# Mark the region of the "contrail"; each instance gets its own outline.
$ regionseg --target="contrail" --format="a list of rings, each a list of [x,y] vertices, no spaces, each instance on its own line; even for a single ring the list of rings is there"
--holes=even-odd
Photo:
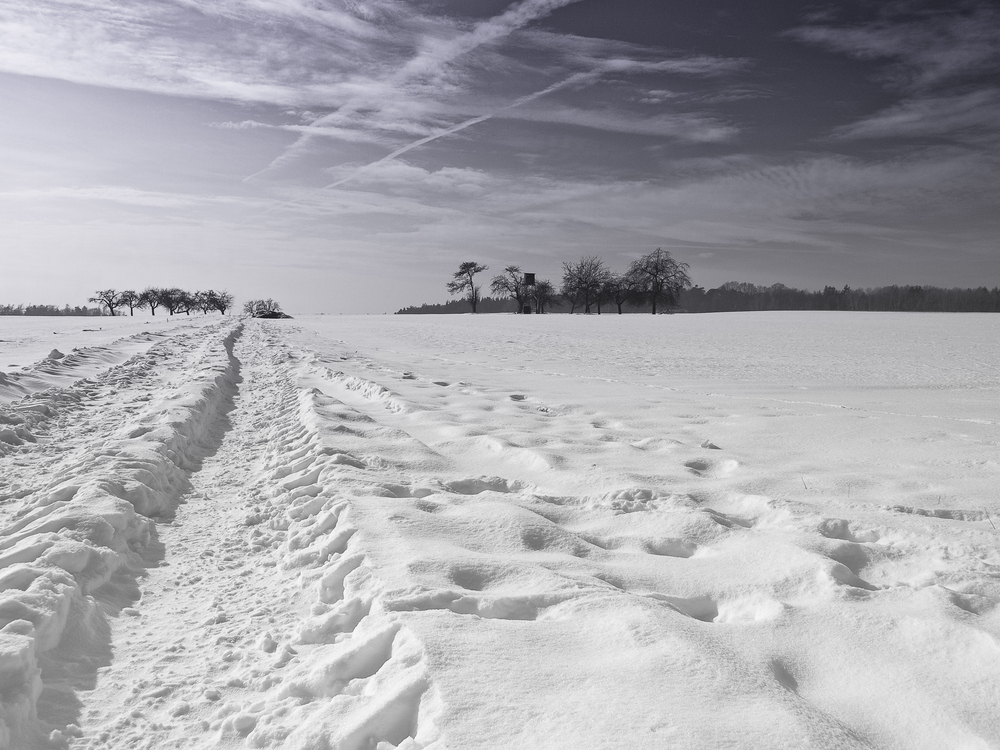
[[[369,169],[378,165],[392,160],[408,151],[492,118],[506,111],[523,105],[563,87],[586,78],[593,77],[594,73],[579,73],[537,92],[524,96],[505,106],[491,113],[466,120],[430,136],[425,137],[398,149],[382,158],[364,166],[347,176],[320,189],[324,190],[337,187],[350,181]]]
[[[506,36],[530,22],[547,15],[559,8],[581,0],[522,0],[499,15],[480,23],[468,32],[443,44],[421,50],[389,79],[388,83],[394,87],[414,78],[433,74],[451,61],[468,53],[482,45]],[[294,144],[287,148],[266,167],[243,179],[245,183],[294,158],[298,151],[314,137],[311,133],[303,133]],[[353,101],[341,106],[335,111],[313,121],[310,125],[316,126],[358,110],[369,102],[363,101]]]
[[[420,139],[404,146],[377,160],[359,167],[355,171],[336,181],[313,191],[307,195],[285,202],[263,212],[265,214],[277,209],[292,205],[323,191],[338,187],[352,180],[379,165],[393,160],[401,155],[421,146],[495,117],[507,111],[523,105],[564,87],[579,82],[599,77],[602,71],[598,69],[593,71],[578,73],[538,91],[519,98],[509,104],[490,113],[472,118],[447,128],[435,134]]]

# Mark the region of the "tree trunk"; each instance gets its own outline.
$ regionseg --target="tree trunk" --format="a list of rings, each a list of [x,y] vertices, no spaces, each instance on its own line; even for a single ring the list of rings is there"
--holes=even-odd
[[[622,303],[615,303],[617,304],[618,314],[621,315],[622,313]]]

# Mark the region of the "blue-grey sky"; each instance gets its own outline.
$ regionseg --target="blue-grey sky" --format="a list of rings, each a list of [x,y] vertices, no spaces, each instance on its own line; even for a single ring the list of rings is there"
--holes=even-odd
[[[272,296],[294,311],[378,312],[448,297],[443,285],[462,260],[477,260],[497,271],[510,262],[557,280],[562,261],[599,253],[614,269],[659,246],[690,264],[694,282],[713,287],[729,279],[800,286],[909,284],[1000,285],[1000,10],[995,3],[866,1],[837,3],[619,0],[0,0],[0,302],[81,303],[96,287],[140,288],[148,285],[227,288],[239,297]]]

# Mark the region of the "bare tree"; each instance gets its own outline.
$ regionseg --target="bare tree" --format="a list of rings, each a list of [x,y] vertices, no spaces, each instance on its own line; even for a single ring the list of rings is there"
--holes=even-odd
[[[198,308],[198,300],[195,294],[182,289],[174,289],[174,298],[176,305],[174,312],[179,313],[183,312],[184,314],[189,316],[191,311]]]
[[[558,299],[558,294],[551,282],[547,280],[542,280],[537,282],[535,286],[534,297],[536,308],[536,313],[541,314],[545,312],[545,307],[556,303]]]
[[[254,317],[258,317],[269,314],[278,314],[282,313],[281,307],[279,303],[272,299],[262,299],[248,300],[243,307],[243,312]]]
[[[609,271],[601,283],[596,292],[594,299],[594,303],[596,307],[597,314],[601,315],[603,306],[610,301],[609,291],[607,287],[607,279],[611,272]]]
[[[132,290],[126,290],[119,293],[118,298],[119,306],[127,306],[130,312],[130,316],[134,316],[134,308],[143,306],[140,295]]]
[[[491,291],[500,298],[513,298],[517,305],[517,313],[522,313],[525,301],[529,298],[531,290],[524,282],[524,276],[519,265],[509,265],[504,270],[504,274],[495,276],[491,281]]]
[[[211,304],[210,299],[213,292],[210,290],[206,291],[198,290],[191,295],[193,308],[201,311],[206,316],[210,310],[214,309]]]
[[[688,272],[689,264],[676,261],[667,250],[658,249],[632,262],[629,273],[634,275],[639,285],[637,294],[652,305],[652,314],[656,314],[658,301],[668,306],[676,305],[678,296],[683,289],[692,286]]]
[[[162,290],[155,287],[147,287],[139,296],[139,301],[137,306],[142,307],[148,307],[154,317],[156,308],[162,305],[161,298]]]
[[[111,316],[117,315],[115,311],[120,305],[120,294],[114,289],[97,290],[95,296],[88,298],[88,301],[96,303],[108,309]]]
[[[480,296],[480,286],[476,286],[474,282],[474,275],[486,271],[488,267],[475,262],[463,262],[453,276],[453,280],[447,284],[448,293],[455,294],[465,293],[472,307],[472,313],[476,312]]]
[[[176,288],[166,288],[158,290],[158,298],[160,303],[168,312],[171,316],[179,312],[183,312],[186,299],[187,293],[180,289]]]
[[[610,273],[603,286],[603,291],[607,300],[614,303],[617,307],[618,314],[622,314],[622,306],[627,303],[635,301],[637,297],[637,292],[639,285],[634,275],[630,272],[625,274],[615,273]]]
[[[602,259],[598,256],[585,256],[575,264],[563,263],[564,274],[563,279],[562,293],[572,304],[572,312],[578,304],[583,304],[585,314],[591,313],[591,305],[599,300],[601,289],[609,273]]]
[[[206,302],[209,310],[216,310],[225,315],[226,311],[233,306],[234,300],[233,295],[226,291],[209,290],[203,293],[205,304]]]

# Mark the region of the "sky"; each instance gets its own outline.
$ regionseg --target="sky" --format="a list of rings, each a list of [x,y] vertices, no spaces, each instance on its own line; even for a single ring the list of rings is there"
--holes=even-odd
[[[694,283],[709,288],[730,280],[811,288],[900,284],[1000,286],[1000,5],[984,2],[822,2],[697,0],[0,0],[0,303],[82,304],[96,289],[159,286],[228,289],[240,300],[272,296],[291,312],[378,313],[449,298],[444,285],[463,260],[489,265],[482,282],[511,263],[559,283],[562,263],[597,254],[616,271],[659,246],[688,264]]]

